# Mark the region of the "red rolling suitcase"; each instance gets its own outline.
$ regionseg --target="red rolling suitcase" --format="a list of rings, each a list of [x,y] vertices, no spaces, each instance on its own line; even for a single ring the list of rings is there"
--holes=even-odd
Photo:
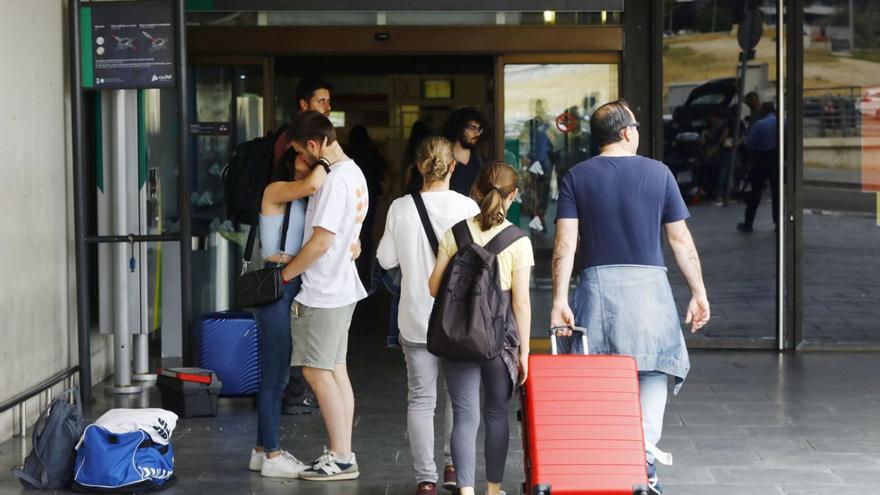
[[[614,495],[648,495],[644,437],[642,425],[637,365],[631,356],[558,355],[555,331],[551,330],[552,355],[530,355],[529,360],[529,376],[521,395],[521,411],[525,476],[524,495],[586,495],[591,494]],[[585,354],[587,350],[587,341],[584,329],[576,329],[581,335]]]

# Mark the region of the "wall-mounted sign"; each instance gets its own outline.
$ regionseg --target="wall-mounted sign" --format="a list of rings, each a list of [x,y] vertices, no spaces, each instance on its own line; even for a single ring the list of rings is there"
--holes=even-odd
[[[96,89],[125,89],[174,87],[175,81],[175,63],[174,16],[171,2],[167,0],[146,0],[146,1],[92,2],[81,9],[81,28],[83,63],[83,86]]]
[[[421,82],[421,99],[451,99],[454,95],[454,85],[452,79],[423,79]]]

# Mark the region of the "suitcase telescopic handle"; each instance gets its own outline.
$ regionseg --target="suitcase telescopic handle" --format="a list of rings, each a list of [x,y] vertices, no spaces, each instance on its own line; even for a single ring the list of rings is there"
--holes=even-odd
[[[575,327],[565,326],[554,326],[549,329],[551,342],[551,351],[553,355],[558,355],[557,337],[557,333],[563,330],[569,330],[575,333],[581,333],[583,354],[585,355],[589,354],[587,336],[586,332],[587,332],[586,328],[574,326]]]

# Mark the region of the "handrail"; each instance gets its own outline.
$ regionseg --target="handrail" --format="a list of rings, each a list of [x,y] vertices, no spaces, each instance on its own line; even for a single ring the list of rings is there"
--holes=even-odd
[[[41,383],[16,396],[0,405],[0,414],[28,400],[78,372],[80,366],[76,365],[53,376]]]

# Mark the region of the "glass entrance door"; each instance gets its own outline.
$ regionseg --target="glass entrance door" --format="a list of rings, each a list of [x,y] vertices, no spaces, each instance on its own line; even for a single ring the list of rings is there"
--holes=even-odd
[[[233,302],[233,285],[240,266],[241,250],[247,235],[247,226],[234,225],[228,217],[223,191],[223,171],[234,145],[264,135],[263,100],[263,66],[219,66],[196,66],[192,68],[192,78],[195,89],[191,103],[190,131],[193,168],[191,172],[191,212],[193,234],[201,241],[192,256],[193,272],[194,313],[198,314],[231,309]]]
[[[603,103],[617,99],[619,92],[619,59],[617,55],[580,57],[560,56],[500,57],[497,78],[501,104],[498,116],[499,141],[496,155],[519,170],[520,199],[510,208],[509,219],[529,234],[534,248],[536,264],[533,274],[532,297],[532,338],[545,338],[552,304],[551,267],[555,230],[554,226],[558,182],[572,166],[595,155],[597,151],[590,140],[589,119],[595,109]]]

